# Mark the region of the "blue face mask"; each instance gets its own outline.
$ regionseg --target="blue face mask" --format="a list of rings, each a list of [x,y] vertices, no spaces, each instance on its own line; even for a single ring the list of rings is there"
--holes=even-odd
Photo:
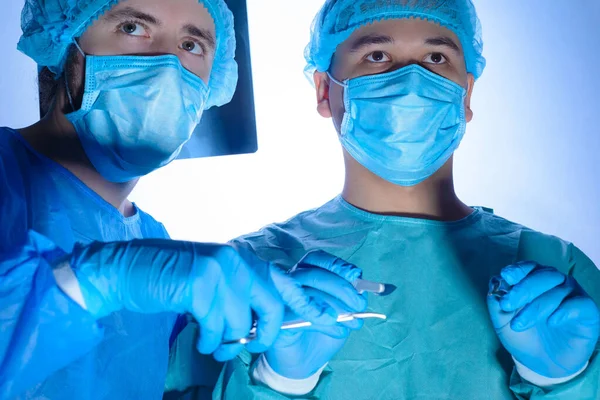
[[[341,83],[330,76],[333,81],[344,88],[345,114],[341,125],[340,140],[347,152],[359,163],[378,176],[397,185],[408,186],[416,185],[432,175],[444,165],[458,147],[466,128],[464,101],[467,91],[457,84],[431,72],[418,65],[411,65],[401,69],[387,73],[356,78]]]
[[[169,163],[176,158],[200,121],[209,92],[208,86],[198,77],[184,68],[175,55],[153,56],[88,56],[86,61],[85,89],[81,108],[77,111],[67,115],[68,120],[74,125],[86,154],[97,171],[107,180],[113,182],[126,182],[143,176]]]

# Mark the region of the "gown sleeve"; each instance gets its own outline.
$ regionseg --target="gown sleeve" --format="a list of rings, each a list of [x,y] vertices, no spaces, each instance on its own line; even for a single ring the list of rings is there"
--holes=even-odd
[[[13,398],[33,385],[43,381],[54,372],[66,366],[89,351],[102,340],[103,332],[93,317],[59,288],[54,277],[53,268],[66,254],[46,237],[28,229],[27,224],[28,208],[26,190],[17,160],[9,154],[1,151],[0,156],[0,369],[0,399]]]
[[[564,273],[573,276],[600,308],[600,272],[591,260],[579,249],[572,244],[554,237],[535,232],[524,232],[521,237],[519,249],[519,260],[532,260],[544,265],[552,266]],[[547,400],[590,399],[597,398],[600,388],[600,360],[599,356],[600,346],[597,346],[585,371],[572,380],[566,383],[545,388],[538,387],[525,380],[514,369],[511,377],[510,388],[517,398],[521,400]]]

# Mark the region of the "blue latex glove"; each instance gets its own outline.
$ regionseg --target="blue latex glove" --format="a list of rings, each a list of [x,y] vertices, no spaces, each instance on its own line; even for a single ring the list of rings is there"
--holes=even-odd
[[[541,266],[533,262],[523,262],[503,268],[500,278],[493,278],[490,287],[491,291],[494,281],[498,282],[506,289],[506,293],[500,296],[488,295],[487,300],[489,310],[494,327],[503,345],[516,360],[537,374],[550,378],[562,378],[570,376],[581,370],[589,360],[598,340],[600,328],[600,316],[598,308],[594,302],[573,278],[562,273],[554,268]]]
[[[284,377],[292,379],[303,379],[313,375],[322,367],[331,360],[336,353],[342,348],[351,331],[362,328],[363,320],[356,320],[345,323],[329,326],[316,324],[301,330],[282,331],[273,346],[265,354],[268,363],[275,372]],[[361,312],[367,308],[367,302],[365,297],[361,296],[350,283],[361,276],[361,270],[343,260],[321,251],[317,251],[308,254],[291,272],[292,277],[302,283],[305,288],[306,293],[320,302],[324,302],[332,306],[338,313]],[[292,313],[288,313],[285,320],[293,320],[299,318]],[[321,268],[314,268],[309,266],[317,266]]]
[[[73,252],[70,261],[80,285],[88,311],[98,319],[122,308],[136,312],[147,313],[171,312],[192,314],[200,326],[199,352],[206,354],[214,353],[215,358],[222,361],[235,357],[244,346],[221,346],[222,341],[236,339],[247,336],[252,326],[253,312],[257,320],[257,340],[248,345],[249,351],[262,352],[272,345],[278,334],[284,315],[284,302],[297,312],[316,321],[333,324],[335,311],[316,303],[304,293],[300,285],[273,265],[252,257],[248,263],[233,247],[227,245],[192,243],[167,240],[136,240],[131,242],[97,243],[84,247],[78,246]]]

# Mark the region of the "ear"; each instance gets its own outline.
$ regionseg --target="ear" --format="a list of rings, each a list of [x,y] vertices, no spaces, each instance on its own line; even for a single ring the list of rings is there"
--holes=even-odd
[[[467,94],[464,101],[466,121],[470,123],[473,118],[473,112],[470,106],[472,93],[475,82],[474,76],[473,75],[469,73],[467,79]]]
[[[322,72],[315,72],[313,77],[316,90],[317,98],[317,110],[320,115],[325,118],[332,118],[332,113],[329,100],[329,94],[330,82],[329,77],[326,73]]]

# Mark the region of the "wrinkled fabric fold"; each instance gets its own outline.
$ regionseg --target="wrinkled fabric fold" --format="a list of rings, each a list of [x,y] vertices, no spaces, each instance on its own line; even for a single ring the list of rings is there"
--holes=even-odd
[[[572,381],[549,389],[542,389],[513,375],[514,363],[497,338],[486,305],[489,280],[504,267],[521,260],[535,260],[573,276],[598,304],[600,300],[600,273],[594,264],[572,244],[503,219],[481,208],[475,208],[470,216],[458,221],[446,222],[372,214],[354,207],[339,197],[318,208],[304,212],[283,223],[270,225],[259,231],[237,239],[237,244],[253,250],[264,260],[274,260],[289,268],[308,251],[321,249],[353,263],[363,270],[363,278],[397,285],[396,291],[385,297],[369,296],[369,310],[386,314],[388,321],[366,321],[362,329],[351,334],[346,345],[330,362],[315,389],[304,398],[369,400],[448,399],[502,399],[559,400],[593,398],[600,376],[600,365],[595,354],[586,371]],[[224,368],[213,395],[215,399],[283,399],[287,397],[252,381],[249,356],[243,354]]]

